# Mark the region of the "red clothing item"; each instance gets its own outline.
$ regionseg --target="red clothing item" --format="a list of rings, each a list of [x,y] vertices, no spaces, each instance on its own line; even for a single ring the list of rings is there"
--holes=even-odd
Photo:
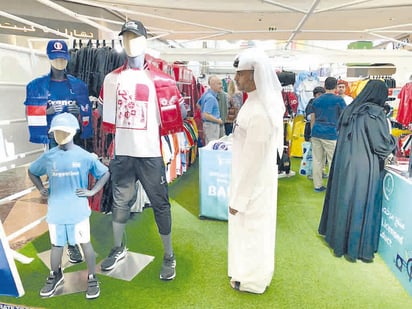
[[[398,98],[400,99],[397,116],[397,121],[405,126],[408,126],[412,121],[412,82],[409,82],[403,86],[399,94],[398,93]]]

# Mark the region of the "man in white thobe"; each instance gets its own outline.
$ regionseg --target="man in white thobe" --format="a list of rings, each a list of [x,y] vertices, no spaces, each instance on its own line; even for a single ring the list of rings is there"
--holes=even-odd
[[[247,92],[248,98],[240,110],[233,128],[232,169],[230,189],[228,226],[228,272],[232,289],[254,293],[263,293],[270,284],[274,271],[277,198],[277,181],[278,175],[277,160],[277,150],[280,155],[283,151],[283,126],[284,104],[281,92],[281,86],[267,56],[262,52],[256,49],[247,49],[236,58],[234,65],[236,69],[235,81],[239,90]]]

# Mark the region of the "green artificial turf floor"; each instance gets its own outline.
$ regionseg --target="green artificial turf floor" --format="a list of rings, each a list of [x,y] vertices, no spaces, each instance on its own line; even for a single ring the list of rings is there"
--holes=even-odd
[[[196,162],[184,175],[170,185],[170,196],[172,203],[174,249],[177,257],[177,278],[169,283],[158,279],[162,253],[161,242],[153,218],[152,210],[148,209],[133,218],[127,227],[127,245],[130,251],[155,256],[155,260],[130,282],[100,275],[101,296],[94,300],[86,300],[83,293],[74,294],[43,299],[38,294],[48,273],[46,266],[37,257],[37,253],[50,249],[47,233],[27,244],[20,252],[36,259],[30,264],[25,265],[16,262],[25,290],[25,295],[19,298],[0,296],[0,302],[18,304],[23,307],[60,308],[267,308],[390,308],[412,308],[412,298],[404,289],[378,255],[370,265],[361,262],[349,263],[343,258],[336,258],[317,234],[317,228],[322,208],[324,193],[314,193],[311,181],[297,173],[293,177],[279,179],[279,190],[275,274],[270,287],[263,295],[236,292],[230,288],[227,273],[227,222],[212,220],[202,220],[198,218],[199,208],[198,167]],[[92,242],[98,255],[98,262],[106,256],[112,246],[111,223],[110,216],[94,212],[91,218]],[[85,263],[70,267],[67,272],[86,269]],[[300,160],[293,158],[291,167],[297,172]]]

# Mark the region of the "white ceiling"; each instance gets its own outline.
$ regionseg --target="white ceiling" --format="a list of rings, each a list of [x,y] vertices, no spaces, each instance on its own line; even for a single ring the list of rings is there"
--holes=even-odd
[[[286,47],[298,40],[399,40],[412,33],[412,0],[367,0],[360,1],[338,0],[283,0],[279,1],[265,0],[145,0],[138,1],[126,0],[111,1],[99,0],[90,1],[62,0],[0,0],[0,32],[8,34],[17,32],[1,26],[9,25],[21,27],[30,27],[30,32],[18,31],[22,34],[38,36],[64,36],[70,38],[76,28],[76,33],[93,34],[94,39],[116,39],[122,23],[128,19],[137,19],[143,22],[152,37],[167,40],[283,40]]]

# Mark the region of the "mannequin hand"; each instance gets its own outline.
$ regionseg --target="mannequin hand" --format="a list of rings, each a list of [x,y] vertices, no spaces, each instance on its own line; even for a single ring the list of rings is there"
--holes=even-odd
[[[81,188],[80,188],[76,190],[76,195],[79,197],[89,197],[94,196],[95,192],[92,190],[85,189]]]
[[[75,104],[71,105],[69,105],[68,108],[68,112],[72,114],[77,115],[80,113],[80,108],[77,104],[73,105]]]
[[[47,115],[51,115],[56,113],[54,106],[50,106],[50,107],[46,109],[46,113]]]
[[[237,210],[232,208],[229,206],[229,213],[233,215],[235,215],[239,212]]]
[[[63,110],[63,105],[59,104],[55,104],[53,105],[48,108],[47,107],[46,114],[49,115],[59,113],[61,113]]]

